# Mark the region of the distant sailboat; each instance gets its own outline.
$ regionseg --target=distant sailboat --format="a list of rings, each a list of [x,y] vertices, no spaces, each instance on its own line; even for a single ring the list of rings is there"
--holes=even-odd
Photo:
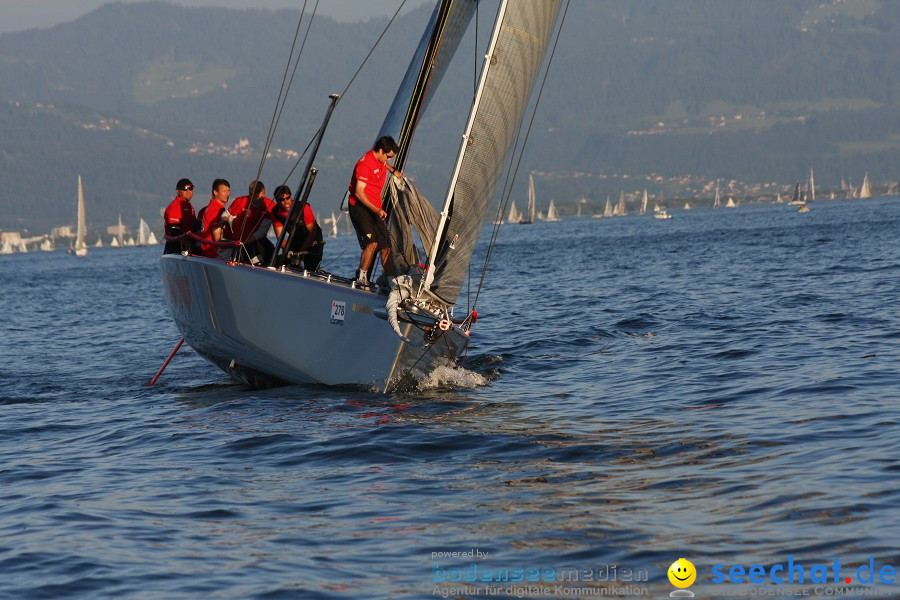
[[[148,246],[150,243],[150,237],[151,233],[150,228],[146,221],[141,217],[139,225],[138,238],[138,242],[137,242],[139,246]]]
[[[867,199],[872,197],[872,193],[871,186],[869,181],[867,172],[866,171],[862,184],[861,184],[858,196],[859,199]]]
[[[641,215],[645,214],[647,210],[648,200],[648,196],[646,188],[644,188],[643,193],[641,205],[639,212]]]
[[[508,214],[507,223],[518,223],[520,220],[520,213],[516,207],[514,199],[511,203],[510,209]]]
[[[332,210],[331,215],[331,231],[329,232],[328,237],[333,238],[338,238],[338,228],[337,219],[334,212]]]
[[[625,205],[624,191],[621,191],[619,199],[617,204],[613,212],[613,216],[627,216],[627,211]]]
[[[684,210],[691,210],[692,207],[691,206],[689,202],[685,202],[683,209]]]
[[[604,211],[602,215],[604,217],[612,217],[613,215],[613,210],[609,196],[607,196]]]
[[[812,168],[810,168],[808,182],[808,201],[815,201],[815,188],[813,172]]]
[[[534,222],[536,209],[536,201],[534,188],[533,175],[529,173],[529,184],[527,206],[526,210],[519,221],[520,224],[531,224]]]
[[[135,246],[136,244],[134,239],[130,237],[125,241],[125,246]]]
[[[801,194],[800,185],[799,180],[795,185],[793,195],[791,199],[788,204],[791,205],[801,205],[805,204]]]
[[[121,217],[119,213],[118,218],[117,233],[113,240],[111,246],[116,247],[123,247],[126,245],[123,238],[124,234],[124,228]]]
[[[14,250],[10,241],[7,238],[0,247],[0,254],[13,254]]]
[[[717,181],[715,196],[713,206],[712,208],[719,208],[720,206],[720,194],[718,182]]]
[[[732,197],[729,197],[729,198],[725,206],[727,208],[736,208],[737,204],[734,201]]]
[[[54,247],[53,243],[49,238],[45,238],[41,243],[40,246],[40,250],[45,251],[53,251]]]
[[[779,204],[783,203],[783,199],[779,191],[776,195],[776,200],[775,198],[774,203],[779,203]]]
[[[103,239],[98,237],[98,239],[94,246],[98,248],[103,247],[104,245],[102,240]]]
[[[548,208],[547,215],[545,220],[548,222],[556,222],[561,220],[559,216],[553,199],[551,199]]]
[[[82,257],[88,255],[88,248],[85,243],[86,227],[86,223],[84,197],[81,177],[79,174],[78,178],[77,197],[78,195],[77,205],[77,232],[74,246],[68,251],[76,256]]]

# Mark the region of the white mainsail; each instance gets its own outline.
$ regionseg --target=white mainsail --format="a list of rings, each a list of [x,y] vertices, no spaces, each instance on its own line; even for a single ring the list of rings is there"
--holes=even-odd
[[[138,238],[138,242],[137,242],[139,246],[148,246],[150,243],[150,239],[151,231],[149,226],[145,220],[141,217],[139,224]]]
[[[78,178],[77,197],[77,231],[75,243],[70,252],[77,256],[86,256],[88,253],[88,248],[85,242],[86,230],[86,222],[84,196],[81,177],[79,174]]]
[[[531,224],[535,221],[536,207],[536,200],[534,187],[533,174],[529,174],[529,184],[527,206],[526,212],[522,217],[519,222],[523,224]]]
[[[618,201],[613,212],[613,216],[627,216],[627,211],[625,205],[625,200],[624,191],[621,191]]]
[[[858,199],[867,199],[872,197],[872,192],[870,183],[868,177],[868,173],[866,172],[862,183],[859,190]]]
[[[648,194],[646,188],[644,188],[643,193],[640,211],[638,213],[642,215],[646,213],[648,204]]]
[[[547,222],[554,222],[561,221],[556,208],[554,200],[551,198],[548,208],[546,219]]]
[[[715,193],[714,202],[712,208],[718,208],[720,205],[720,194],[718,182],[716,184],[716,189]]]
[[[520,217],[519,210],[518,212],[514,199],[511,203],[510,209],[508,215],[507,222],[512,223],[517,223],[520,221]]]
[[[813,170],[811,167],[809,171],[808,184],[808,201],[815,201],[815,186],[814,179]]]

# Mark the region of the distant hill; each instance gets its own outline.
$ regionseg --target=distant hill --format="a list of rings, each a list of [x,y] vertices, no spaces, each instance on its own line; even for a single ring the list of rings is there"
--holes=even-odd
[[[574,200],[584,194],[595,207],[609,194],[665,191],[666,197],[706,194],[717,177],[765,193],[793,183],[814,167],[818,186],[837,186],[843,177],[859,182],[866,171],[874,182],[896,179],[900,159],[900,2],[877,0],[815,0],[722,2],[717,0],[594,0],[571,3],[522,168],[535,171],[539,195],[572,213]],[[188,175],[198,184],[197,204],[203,205],[212,178],[230,178],[237,196],[255,175],[299,12],[182,7],[160,2],[109,4],[74,22],[0,37],[0,228],[47,231],[51,226],[73,221],[76,175],[84,177],[90,225],[95,231],[115,222],[119,212],[132,228],[140,217],[159,223],[159,210],[171,199],[176,179]],[[320,156],[313,206],[330,211],[340,202],[353,163],[373,139],[431,10],[423,7],[399,18],[338,107]],[[311,32],[263,180],[273,189],[294,165],[287,151],[302,151],[323,117],[328,93],[342,91],[388,21],[346,24],[316,17]],[[436,203],[445,190],[450,158],[455,152],[474,86],[477,51],[471,31],[417,135],[408,172]],[[484,2],[478,45],[485,45],[494,2]]]

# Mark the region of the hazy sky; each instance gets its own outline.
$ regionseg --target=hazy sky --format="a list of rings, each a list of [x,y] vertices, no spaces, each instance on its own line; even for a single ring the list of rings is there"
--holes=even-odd
[[[0,34],[15,31],[38,27],[48,27],[61,23],[73,20],[112,0],[0,0]],[[342,21],[359,20],[392,14],[403,0],[319,0],[319,13]],[[232,8],[301,8],[304,0],[167,0],[176,4],[195,6],[218,6]],[[406,0],[406,8],[412,8],[425,3],[433,3],[435,0]],[[308,7],[313,6],[315,0],[308,0]],[[121,0],[129,3],[139,0]]]

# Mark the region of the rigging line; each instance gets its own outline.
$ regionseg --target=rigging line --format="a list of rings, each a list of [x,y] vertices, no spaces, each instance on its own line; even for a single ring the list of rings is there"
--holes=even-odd
[[[288,75],[300,32],[308,1],[304,0],[300,15],[292,42],[291,47],[271,120],[257,170],[255,181],[259,181],[261,177],[281,114],[303,49],[302,44],[296,59],[293,72],[288,83]],[[238,235],[242,238],[246,228],[253,195],[258,191],[253,190],[244,211],[244,218],[242,222],[241,230]],[[318,4],[318,0],[310,20],[303,41],[305,43]]]
[[[566,0],[563,12],[550,55],[541,83],[529,123],[518,156],[512,175],[511,181],[515,181],[533,125],[535,117],[546,83],[565,21],[570,1]],[[472,308],[474,310],[483,287],[489,262],[492,255],[497,235],[492,235],[479,283]],[[510,181],[509,188],[506,192],[506,198],[504,206],[508,201],[512,191],[512,185]],[[499,232],[499,223],[494,226],[494,232]]]
[[[294,51],[296,47],[307,5],[307,0],[305,0],[300,15],[292,42],[288,59],[285,68],[272,117],[271,119],[257,173],[257,180],[261,175],[274,135],[287,95],[287,91],[291,85],[286,83],[288,80],[288,75],[294,55]],[[300,54],[298,52],[297,59],[299,63]],[[295,61],[294,72],[296,72],[296,63]],[[290,79],[293,80],[293,74]],[[309,29],[307,28],[307,36]]]
[[[336,105],[340,103],[371,56],[405,5],[408,0],[403,0],[374,44],[345,87],[342,91]],[[285,180],[287,181],[302,161],[306,153],[312,145],[319,132],[317,130],[304,151],[294,164]]]
[[[292,72],[284,93],[284,97],[281,102],[281,106],[278,110],[278,115],[270,135],[269,146],[273,140],[275,132],[286,104],[287,97],[292,87],[298,68],[300,59],[305,48],[309,35],[313,21],[317,13],[317,9],[319,4],[319,0],[317,0],[314,6],[296,58]],[[304,10],[305,12],[306,0],[304,0]],[[292,56],[293,54],[293,46],[292,48]]]

